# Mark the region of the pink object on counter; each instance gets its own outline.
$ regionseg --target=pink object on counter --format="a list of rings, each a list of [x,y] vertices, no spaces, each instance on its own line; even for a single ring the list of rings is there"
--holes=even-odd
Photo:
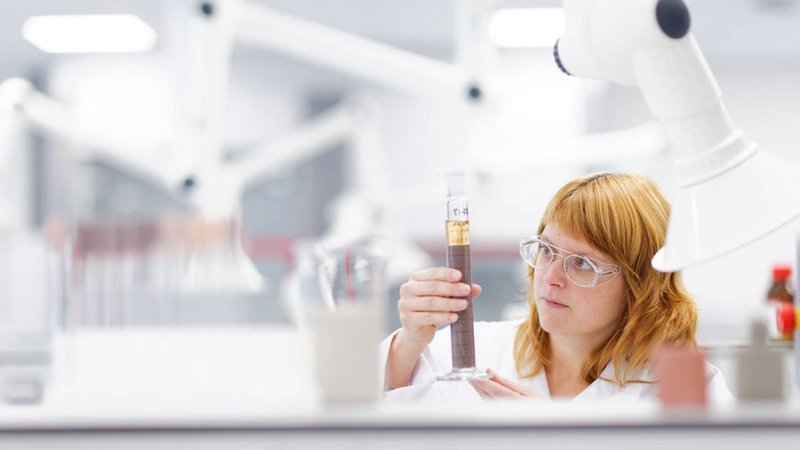
[[[689,346],[685,346],[669,344],[664,344],[657,349],[654,355],[653,364],[655,377],[658,382],[658,394],[662,405],[668,407],[682,406],[703,407],[707,404],[705,365],[705,357],[703,352]]]

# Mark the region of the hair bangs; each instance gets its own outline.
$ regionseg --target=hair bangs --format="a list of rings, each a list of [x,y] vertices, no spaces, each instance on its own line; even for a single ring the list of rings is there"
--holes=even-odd
[[[625,261],[626,249],[614,244],[621,243],[639,244],[636,234],[630,224],[639,221],[631,220],[631,216],[635,215],[635,205],[622,202],[617,199],[611,199],[609,193],[617,189],[609,189],[615,180],[607,174],[598,174],[585,178],[581,182],[568,184],[558,191],[548,206],[543,216],[538,232],[540,235],[544,230],[545,226],[550,223],[557,223],[559,227],[568,234],[585,240],[589,245],[606,254],[623,267],[629,266],[633,261]]]

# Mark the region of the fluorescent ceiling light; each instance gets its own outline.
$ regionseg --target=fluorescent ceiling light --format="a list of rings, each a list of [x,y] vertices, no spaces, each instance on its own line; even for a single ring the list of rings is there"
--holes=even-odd
[[[489,28],[490,38],[495,45],[506,48],[523,48],[552,47],[565,30],[566,24],[563,8],[507,8],[495,11],[490,21]]]
[[[22,33],[24,38],[43,52],[52,53],[98,53],[121,52],[141,52],[151,50],[156,44],[156,32],[137,16],[129,14],[109,14],[107,15],[78,15],[36,16],[28,18],[23,24]]]

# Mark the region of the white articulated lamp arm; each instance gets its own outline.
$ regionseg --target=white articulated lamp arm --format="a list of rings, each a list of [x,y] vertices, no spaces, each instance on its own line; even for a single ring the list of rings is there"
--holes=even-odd
[[[37,130],[49,135],[65,139],[71,144],[69,147],[70,157],[80,162],[104,161],[123,171],[162,188],[169,193],[174,182],[151,161],[140,158],[141,149],[130,145],[124,136],[114,136],[103,132],[101,127],[91,125],[78,120],[72,110],[62,102],[39,91],[28,80],[13,78],[0,83],[0,90],[5,98],[13,102],[6,110],[14,115],[12,123]],[[14,91],[13,100],[8,94]],[[8,150],[0,148],[0,152]]]
[[[800,215],[800,204],[792,196],[800,190],[800,167],[762,150],[734,127],[722,102],[720,89],[690,30],[690,13],[682,0],[563,0],[568,28],[555,46],[554,55],[558,66],[569,75],[608,80],[639,87],[648,106],[664,127],[674,158],[678,188],[672,207],[666,242],[653,260],[654,268],[665,271],[673,271],[720,256],[762,236]]]
[[[272,143],[259,147],[256,151],[270,151],[262,156],[254,153],[232,167],[223,161],[222,123],[233,47],[239,41],[292,56],[304,62],[332,69],[341,73],[407,94],[420,96],[443,95],[461,96],[469,101],[481,98],[481,89],[461,66],[421,55],[357,35],[321,25],[280,12],[249,0],[201,0],[197,4],[203,51],[201,60],[195,71],[200,80],[195,98],[202,99],[197,108],[200,112],[198,135],[203,137],[196,147],[203,149],[193,169],[187,172],[184,185],[189,186],[187,194],[204,214],[217,216],[237,211],[242,186],[257,178],[320,152],[326,141],[340,139],[355,127],[342,109],[326,115]],[[209,188],[209,179],[214,179],[215,187]]]
[[[322,153],[333,150],[337,145],[346,141],[353,135],[356,124],[352,105],[347,104],[334,107],[270,141],[257,146],[249,151],[247,155],[231,164],[230,168],[242,191],[250,185],[266,177],[289,169]]]
[[[664,125],[679,157],[691,155],[698,148],[706,149],[730,134],[734,130],[721,99],[721,91],[690,30],[690,14],[681,0],[565,0],[564,4],[568,22],[567,30],[555,46],[556,60],[562,70],[571,75],[608,80],[623,84],[638,86],[650,110]],[[694,121],[697,116],[703,118],[702,122]],[[686,129],[695,125],[697,129]]]
[[[200,11],[210,19],[230,22],[234,40],[266,48],[364,80],[409,94],[439,94],[450,91],[459,94],[467,92],[471,81],[466,71],[457,65],[428,57],[361,36],[314,23],[247,0],[208,0],[201,3]],[[229,12],[223,14],[223,7]]]

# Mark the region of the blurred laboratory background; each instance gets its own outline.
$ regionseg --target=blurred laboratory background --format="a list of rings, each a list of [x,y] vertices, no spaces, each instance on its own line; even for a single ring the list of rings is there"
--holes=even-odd
[[[468,166],[473,280],[484,287],[475,305],[475,320],[501,320],[524,314],[521,298],[527,271],[517,252],[520,239],[534,234],[547,201],[565,181],[593,171],[633,171],[651,175],[671,198],[676,185],[668,143],[637,88],[564,75],[553,61],[553,44],[565,28],[560,0],[262,0],[202,2],[195,0],[0,0],[0,108],[0,207],[6,252],[2,254],[3,311],[21,311],[11,298],[47,297],[43,308],[56,316],[55,328],[160,325],[292,325],[298,321],[293,281],[318,275],[320,245],[348,265],[355,254],[335,251],[377,244],[388,263],[384,285],[385,333],[400,326],[395,305],[399,286],[413,270],[444,263],[444,167]],[[800,163],[800,0],[686,0],[692,14],[692,30],[718,80],[733,122],[763,148]],[[775,264],[795,268],[800,221],[795,220],[754,243],[685,270],[685,282],[699,304],[701,345],[735,345],[748,340],[751,315],[763,312]]]

